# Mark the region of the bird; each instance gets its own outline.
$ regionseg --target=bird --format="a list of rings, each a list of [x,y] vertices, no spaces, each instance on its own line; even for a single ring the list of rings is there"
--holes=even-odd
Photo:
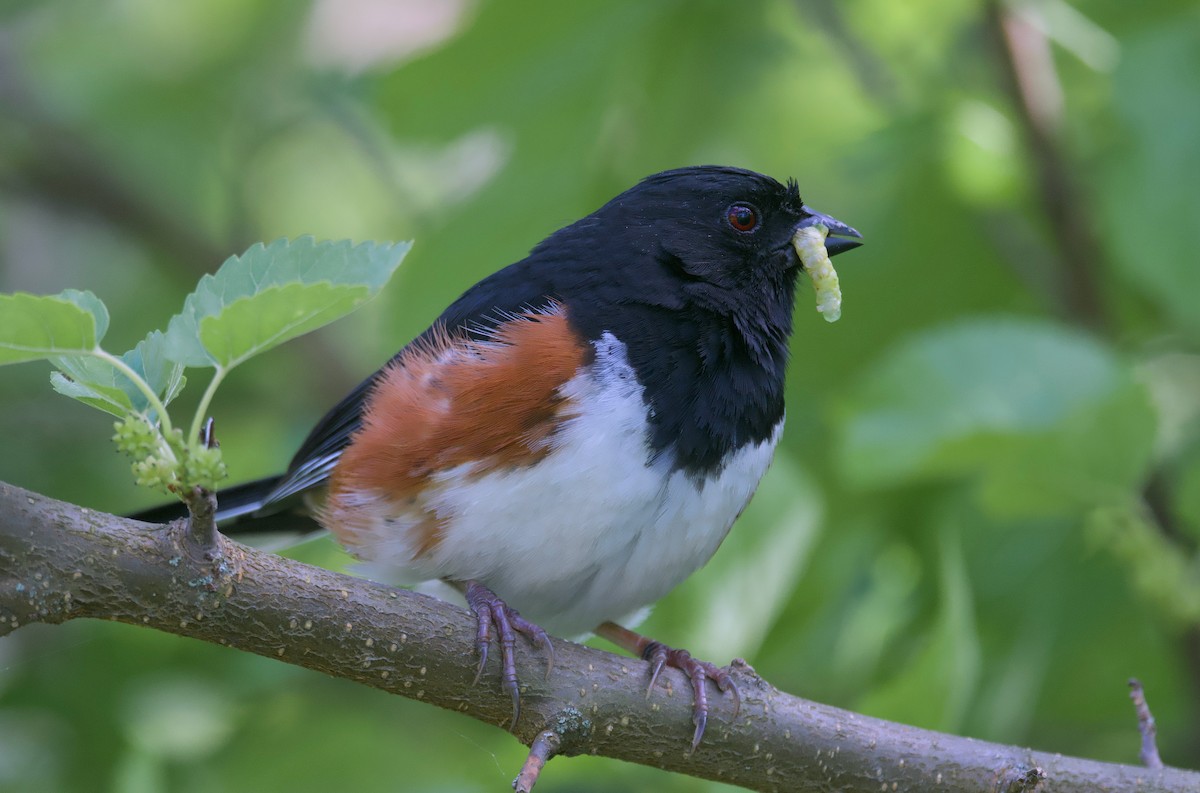
[[[785,424],[784,385],[801,262],[791,243],[798,228],[820,223],[830,231],[825,245],[831,257],[861,245],[859,231],[806,205],[796,183],[729,166],[691,166],[650,175],[581,219],[552,233],[524,258],[484,278],[461,295],[426,329],[328,412],[312,429],[284,473],[218,492],[221,530],[253,531],[298,509],[308,512],[370,570],[399,581],[443,581],[461,592],[476,621],[477,683],[495,638],[501,651],[501,686],[513,697],[513,730],[521,712],[514,649],[520,635],[545,652],[548,675],[554,664],[549,636],[595,633],[650,662],[649,696],[663,667],[677,667],[691,679],[695,751],[709,719],[707,684],[742,700],[729,671],[635,632],[627,626],[712,557],[766,473]]]

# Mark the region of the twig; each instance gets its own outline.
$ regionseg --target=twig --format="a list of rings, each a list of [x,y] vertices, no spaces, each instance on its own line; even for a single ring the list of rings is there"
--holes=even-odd
[[[551,730],[545,730],[536,737],[533,742],[526,760],[520,772],[513,782],[513,789],[518,793],[531,793],[534,786],[546,762],[558,753],[561,741],[559,734]]]
[[[1142,684],[1137,678],[1131,678],[1128,682],[1130,689],[1130,697],[1134,704],[1142,740],[1139,756],[1141,761],[1148,769],[1160,769],[1164,767],[1163,763],[1159,755],[1156,743],[1156,722],[1146,701]]]
[[[180,522],[156,527],[77,507],[0,483],[0,637],[30,622],[59,623],[82,617],[136,624],[240,649],[451,709],[497,726],[509,724],[513,705],[498,684],[496,665],[491,664],[479,686],[473,687],[475,625],[468,612],[443,601],[317,568],[221,539],[213,560],[192,558],[186,527]],[[793,697],[776,689],[747,669],[732,668],[745,700],[735,722],[730,707],[715,708],[700,751],[689,753],[691,704],[687,682],[676,669],[663,670],[670,685],[645,698],[646,662],[555,639],[556,665],[549,680],[534,672],[523,676],[522,714],[514,732],[518,739],[530,745],[548,728],[564,738],[559,754],[600,754],[757,790],[922,791],[991,791],[1007,769],[1041,768],[1056,793],[1136,790],[1140,793],[1183,793],[1200,789],[1200,772],[1110,764],[947,735],[887,722]],[[544,657],[524,642],[517,647],[518,669],[541,670]]]
[[[219,553],[220,538],[216,522],[217,500],[212,492],[199,487],[194,487],[186,494],[184,501],[188,509],[187,527],[187,536],[198,549],[205,554],[208,561],[213,561],[213,557]]]
[[[1082,193],[1078,189],[1059,141],[1062,108],[1061,97],[1062,92],[1044,34],[998,0],[987,2],[987,19],[1000,55],[1001,73],[1031,153],[1041,199],[1040,205],[1046,217],[1051,237],[1057,248],[1061,268],[1056,286],[1058,301],[1067,317],[1078,324],[1095,331],[1107,331],[1109,323],[1097,274],[1103,259],[1103,249],[1090,223],[1091,216]]]

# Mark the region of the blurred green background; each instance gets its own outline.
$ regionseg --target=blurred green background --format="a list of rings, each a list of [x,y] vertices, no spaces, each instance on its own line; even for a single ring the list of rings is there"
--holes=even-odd
[[[816,2],[421,2],[417,0],[9,0],[0,9],[0,291],[94,290],[113,310],[109,347],[118,353],[173,315],[198,277],[255,241],[291,236],[417,241],[385,295],[353,317],[237,370],[213,408],[235,481],[281,470],[312,421],[471,284],[650,172],[688,164],[725,163],[798,179],[807,202],[862,229],[869,245],[838,261],[845,297],[843,320],[827,326],[800,286],[785,440],[756,500],[712,563],[659,605],[645,630],[717,662],[741,655],[784,690],[870,714],[971,736],[1116,761],[1137,762],[1138,736],[1124,681],[1143,678],[1167,764],[1200,767],[1200,191],[1200,8],[1190,0],[1049,0],[1004,6],[943,0]],[[0,791],[493,791],[506,789],[525,752],[509,735],[467,719],[267,660],[123,625],[86,623],[25,628],[0,641]],[[45,365],[22,365],[0,373],[0,480],[116,513],[149,504],[111,448],[109,417],[49,392]],[[725,788],[612,761],[555,760],[539,791],[693,790]],[[328,542],[302,550],[322,564],[346,564]]]

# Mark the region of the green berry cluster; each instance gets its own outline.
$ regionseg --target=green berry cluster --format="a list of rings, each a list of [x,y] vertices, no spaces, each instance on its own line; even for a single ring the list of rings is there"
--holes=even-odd
[[[227,471],[219,447],[206,447],[195,443],[190,446],[184,460],[184,482],[187,487],[197,486],[210,491],[216,490],[216,484],[227,476]]]
[[[198,442],[186,443],[180,429],[174,428],[164,434],[159,426],[150,422],[144,415],[129,415],[114,424],[115,433],[113,439],[119,451],[133,457],[132,470],[138,485],[176,494],[193,487],[215,490],[218,482],[226,477],[226,469],[218,447],[204,447]]]

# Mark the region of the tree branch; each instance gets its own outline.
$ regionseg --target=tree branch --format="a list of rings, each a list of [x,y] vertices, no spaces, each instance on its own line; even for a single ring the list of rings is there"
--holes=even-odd
[[[1013,105],[1032,160],[1042,212],[1047,220],[1048,232],[1058,250],[1060,269],[1055,287],[1061,313],[1074,323],[1093,331],[1104,332],[1112,330],[1099,278],[1104,259],[1103,248],[1092,225],[1085,196],[1078,186],[1061,145],[1062,92],[1046,38],[1018,14],[1008,10],[1000,0],[988,0],[986,17],[989,31],[997,43],[1002,81]]]
[[[246,547],[222,537],[216,547],[204,550],[181,523],[153,526],[81,508],[0,483],[0,637],[30,622],[59,623],[82,616],[138,624],[263,655],[457,711],[498,726],[509,723],[512,701],[499,689],[494,668],[474,688],[473,622],[465,610],[426,596],[327,571]],[[743,663],[733,667],[744,700],[738,722],[730,724],[728,703],[719,699],[701,749],[689,756],[691,702],[687,682],[674,670],[664,670],[665,684],[645,698],[646,663],[556,639],[556,665],[549,681],[530,673],[524,680],[522,715],[514,734],[526,744],[558,745],[542,754],[599,754],[758,790],[925,791],[1029,791],[1043,776],[1057,791],[1192,791],[1200,789],[1200,773],[1102,763],[978,741],[898,725],[792,697],[773,688]],[[542,661],[529,646],[518,646],[518,663],[525,669],[540,669]]]

